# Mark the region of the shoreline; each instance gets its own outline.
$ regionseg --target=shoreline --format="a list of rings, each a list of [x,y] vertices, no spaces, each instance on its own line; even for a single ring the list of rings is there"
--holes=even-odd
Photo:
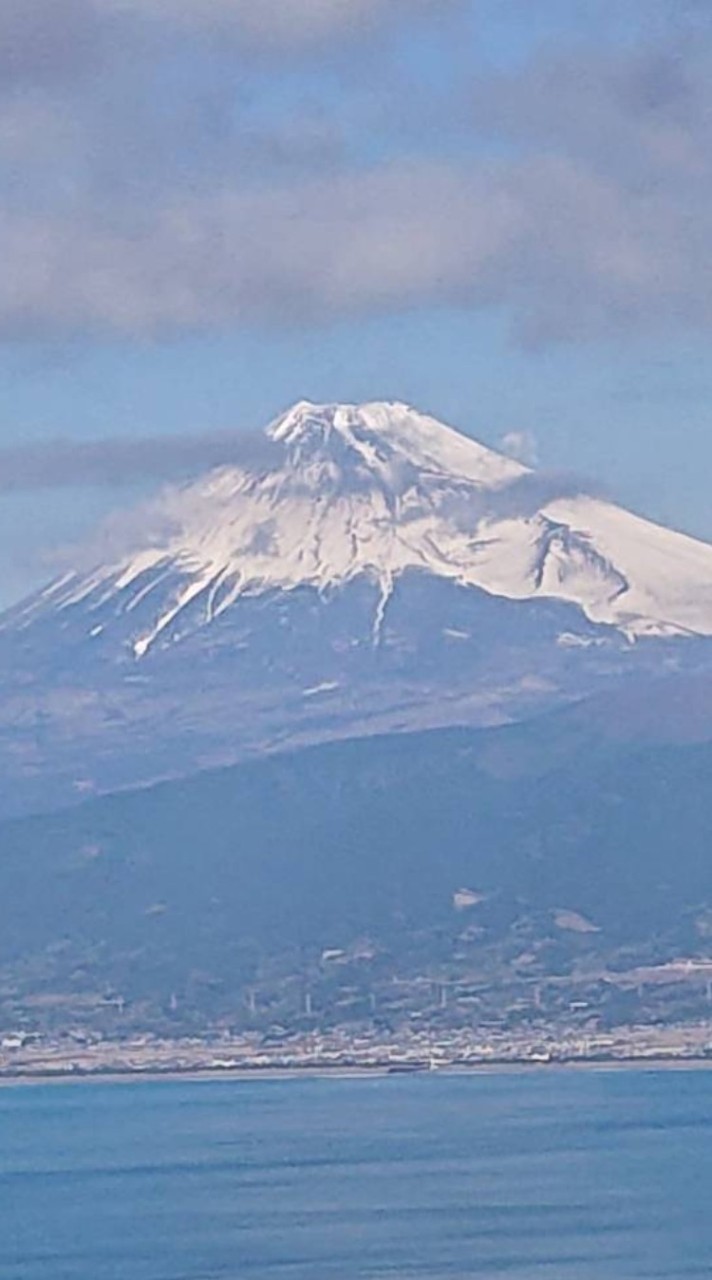
[[[0,1089],[77,1085],[157,1083],[243,1083],[263,1081],[287,1083],[297,1080],[325,1081],[400,1080],[407,1078],[425,1078],[530,1075],[588,1072],[603,1074],[617,1074],[627,1072],[695,1072],[712,1070],[712,1057],[673,1058],[663,1057],[564,1060],[544,1062],[518,1061],[485,1062],[434,1068],[420,1067],[401,1069],[382,1065],[350,1067],[307,1065],[303,1067],[265,1067],[206,1068],[134,1069],[27,1071],[0,1073]]]

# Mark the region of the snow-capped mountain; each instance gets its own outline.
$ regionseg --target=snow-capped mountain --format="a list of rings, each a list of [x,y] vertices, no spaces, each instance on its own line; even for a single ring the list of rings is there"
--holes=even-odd
[[[219,618],[243,598],[308,586],[322,593],[363,577],[378,585],[379,597],[374,618],[374,639],[378,640],[395,584],[409,569],[512,600],[552,599],[576,604],[590,621],[615,627],[628,637],[712,634],[712,547],[660,527],[607,503],[553,482],[402,404],[315,406],[304,401],[267,428],[274,448],[270,463],[258,471],[227,467],[164,495],[138,518],[139,537],[144,526],[147,545],[119,551],[106,564],[62,578],[14,618],[22,625],[45,613],[83,606],[87,623],[114,601],[117,615],[138,620],[127,629],[136,658]]]
[[[50,799],[149,780],[303,742],[436,724],[501,722],[652,670],[706,667],[712,653],[712,547],[645,521],[567,482],[541,475],[400,403],[316,406],[303,401],[271,425],[248,466],[228,466],[166,491],[80,554],[77,568],[10,613],[0,622],[0,745],[5,807],[36,805],[38,789]]]

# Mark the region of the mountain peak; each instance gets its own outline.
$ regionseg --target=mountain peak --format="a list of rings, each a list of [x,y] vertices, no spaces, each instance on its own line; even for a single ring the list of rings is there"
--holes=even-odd
[[[512,481],[526,471],[521,465],[405,403],[397,401],[377,401],[358,404],[345,403],[317,404],[304,399],[275,420],[266,431],[271,439],[286,446],[292,463],[300,464],[326,452],[341,464],[348,462],[364,467],[388,482],[391,466],[408,464],[423,473],[467,481],[482,487],[497,487]]]
[[[578,606],[588,621],[616,628],[628,638],[682,634],[712,635],[712,547],[654,525],[598,499],[572,491],[555,494],[527,468],[399,401],[318,405],[302,400],[266,428],[276,450],[268,468],[225,467],[165,493],[137,517],[133,543],[115,548],[95,570],[69,575],[19,611],[25,622],[48,611],[83,607],[87,635],[106,628],[107,609],[136,657],[201,630],[248,598],[309,588],[318,595],[365,578],[379,588],[373,632],[380,637],[385,611],[397,582],[407,574],[424,575],[507,600],[551,599]]]

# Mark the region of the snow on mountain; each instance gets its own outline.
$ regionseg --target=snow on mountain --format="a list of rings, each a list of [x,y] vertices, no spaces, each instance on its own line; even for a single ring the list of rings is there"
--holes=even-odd
[[[223,467],[179,488],[171,488],[137,515],[134,545],[114,548],[101,566],[67,575],[11,617],[13,627],[79,604],[85,605],[87,634],[92,634],[94,616],[113,604],[124,619],[138,618],[129,640],[137,658],[221,617],[241,599],[308,586],[323,594],[362,577],[379,585],[372,632],[379,639],[395,582],[412,570],[511,600],[551,599],[575,604],[592,623],[612,625],[628,638],[712,635],[712,546],[656,525],[604,501],[551,481],[402,403],[318,406],[303,401],[267,428],[273,451],[262,467]]]
[[[163,494],[106,529],[77,556],[77,568],[0,619],[0,815],[25,813],[106,792],[320,742],[450,725],[477,727],[506,724],[600,693],[609,707],[659,677],[709,680],[712,658],[712,548],[636,517],[567,483],[536,472],[401,404],[317,406],[302,402],[272,424],[248,466],[224,466]]]

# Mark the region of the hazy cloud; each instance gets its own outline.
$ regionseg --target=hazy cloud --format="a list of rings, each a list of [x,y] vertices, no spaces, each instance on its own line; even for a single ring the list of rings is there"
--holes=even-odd
[[[462,6],[462,0],[2,0],[0,7],[0,92],[26,84],[45,85],[72,80],[99,66],[104,61],[148,52],[153,60],[175,47],[175,41],[201,34],[231,40],[248,50],[287,54],[323,49],[331,45],[356,41],[384,26],[426,15],[440,15]]]
[[[111,440],[79,446],[65,441],[24,450],[0,451],[0,491],[85,486],[111,486],[147,480],[172,480],[224,464],[266,469],[284,464],[283,447],[270,441],[263,433],[206,437],[173,437],[133,441]],[[165,546],[166,541],[180,535],[185,519],[184,501],[181,492],[171,486],[130,509],[118,509],[102,519],[92,531],[91,538],[57,548],[43,558],[44,567],[67,570],[88,569],[99,563],[110,563],[146,548]],[[543,471],[526,471],[498,489],[483,489],[471,484],[442,489],[438,503],[439,513],[473,536],[482,520],[531,519],[556,500],[607,496],[600,485],[573,473]],[[359,486],[365,492],[379,485],[374,475],[349,473],[348,487]],[[418,477],[407,464],[395,482],[405,491]],[[269,521],[256,535],[259,540],[270,538]]]
[[[260,47],[296,50],[340,39],[355,39],[380,25],[454,7],[459,0],[93,0],[98,8],[173,25],[232,34]]]
[[[634,183],[649,184],[672,179],[676,171],[684,180],[709,174],[709,144],[712,137],[712,51],[707,43],[670,42],[650,48],[615,50],[584,46],[567,52],[539,56],[515,74],[481,77],[474,98],[473,127],[528,148],[545,148],[549,153],[584,161],[632,187]]]
[[[533,516],[543,508],[556,501],[584,497],[602,498],[606,496],[602,486],[585,477],[571,473],[541,470],[527,472],[502,488],[486,495],[488,513],[501,517],[525,518]]]
[[[94,0],[2,0],[0,7],[0,92],[29,83],[50,84],[74,78],[96,65],[101,55],[103,39],[102,16]]]
[[[647,49],[586,44],[563,52],[539,52],[509,72],[479,74],[466,110],[445,94],[440,103],[442,129],[409,142],[409,157],[371,137],[365,119],[340,119],[332,98],[287,101],[260,114],[241,78],[254,60],[230,60],[241,41],[289,50],[354,40],[383,23],[430,14],[436,22],[459,3],[438,0],[151,0],[5,0],[0,7],[0,84],[34,87],[12,93],[0,113],[0,179],[5,195],[0,216],[0,336],[8,339],[123,336],[134,339],[239,327],[311,325],[432,305],[503,309],[520,341],[581,340],[617,332],[712,328],[712,48],[702,32],[694,42],[684,32]],[[184,73],[197,31],[230,31],[239,44],[219,40],[195,81]],[[114,70],[55,100],[49,90],[107,55]],[[149,58],[135,85],[131,79],[131,50]],[[176,55],[174,85],[160,59]]]
[[[265,434],[244,432],[131,439],[109,439],[82,443],[66,440],[43,442],[30,446],[0,449],[0,492],[17,492],[42,489],[95,486],[112,487],[149,481],[174,479],[224,465],[266,468],[280,459],[281,451]]]
[[[680,184],[628,184],[575,159],[541,155],[514,161],[471,165],[469,170],[429,163],[384,165],[378,169],[260,189],[229,189],[117,217],[105,210],[81,210],[63,215],[6,213],[0,220],[4,265],[0,280],[0,329],[6,337],[101,333],[137,337],[234,325],[319,323],[338,317],[401,310],[425,303],[509,307],[519,336],[528,341],[581,338],[633,327],[643,331],[677,323],[708,329],[712,323],[712,227],[708,213],[712,184],[695,175],[690,199],[681,199]]]
[[[606,496],[601,486],[584,477],[569,473],[540,470],[526,472],[499,488],[482,490],[475,487],[447,495],[442,504],[443,512],[458,524],[463,531],[473,532],[482,519],[526,519],[531,518],[555,501],[587,497],[600,498]]]
[[[538,448],[536,438],[530,430],[514,430],[506,433],[499,441],[500,448],[504,454],[528,466],[536,466],[538,461]]]

